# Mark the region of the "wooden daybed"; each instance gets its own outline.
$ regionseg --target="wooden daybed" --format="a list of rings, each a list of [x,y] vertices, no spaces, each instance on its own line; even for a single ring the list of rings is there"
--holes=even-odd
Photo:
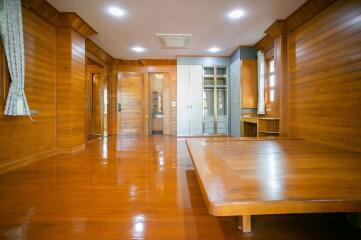
[[[239,216],[240,226],[244,232],[251,232],[251,215],[304,213],[343,212],[361,212],[361,153],[339,149],[299,139],[283,139],[275,140],[242,138],[210,139],[191,138],[186,140],[187,146],[196,170],[197,176],[209,213],[215,216]]]

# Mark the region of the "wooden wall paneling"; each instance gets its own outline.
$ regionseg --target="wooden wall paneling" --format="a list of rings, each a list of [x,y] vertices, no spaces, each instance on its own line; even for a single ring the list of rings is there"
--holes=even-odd
[[[55,116],[56,112],[55,97],[55,89],[56,77],[55,73],[56,65],[56,43],[55,28],[28,9],[23,8],[24,45],[25,47],[25,91],[30,108],[32,110],[34,123],[27,117],[9,117],[3,115],[5,101],[0,101],[0,173],[8,171],[15,168],[54,154],[56,146],[55,139],[55,129],[56,123]],[[2,67],[0,76],[2,81],[5,73]],[[5,58],[2,52],[1,58]]]
[[[85,40],[83,36],[76,31],[72,30],[72,67],[71,73],[72,81],[71,94],[72,92],[72,104],[73,110],[72,114],[74,123],[72,133],[73,131],[73,146],[80,146],[84,145],[85,141],[84,130],[84,104],[85,95],[84,97],[85,73]]]
[[[291,32],[296,29],[303,24],[329,6],[337,0],[312,0],[305,3],[288,17],[287,18],[285,24],[286,24],[286,28],[288,33]]]
[[[102,77],[102,72],[98,72],[100,73],[93,73],[92,76],[92,86],[93,84],[92,91],[92,116],[92,131],[93,135],[101,136],[103,132],[102,121],[103,123],[103,116],[102,109],[103,111],[102,104],[103,104],[102,97],[103,84]]]
[[[109,93],[110,97],[110,107],[109,116],[110,122],[108,126],[109,126],[109,135],[117,135],[117,128],[118,130],[117,123],[117,113],[118,115],[117,108],[117,102],[118,104],[117,97],[117,89],[119,78],[119,74],[117,68],[113,68],[111,72],[110,79],[110,89]]]
[[[289,87],[289,119],[291,135],[357,151],[361,151],[361,60],[361,2],[356,0],[344,1],[339,0],[288,35]]]
[[[97,33],[87,22],[83,20],[80,16],[73,12],[59,12],[58,10],[45,0],[22,0],[22,5],[26,8],[32,11],[45,20],[57,27],[67,27],[72,28],[79,33],[84,37],[87,38]]]
[[[108,69],[111,68],[113,57],[104,50],[101,48],[91,40],[90,39],[86,39],[85,43],[86,47],[86,56],[96,62],[100,65]]]
[[[258,50],[266,50],[273,47],[274,39],[274,38],[267,34],[267,35],[263,37],[260,41],[259,41],[253,46]]]
[[[170,135],[170,130],[171,132],[170,125],[170,115],[171,107],[170,109],[171,104],[170,99],[170,86],[171,80],[168,72],[164,74],[163,97],[163,116],[164,114],[163,123],[163,134],[166,135]]]
[[[177,110],[176,106],[177,96],[177,79],[176,66],[174,70],[174,71],[169,72],[170,84],[170,135],[175,136],[177,135]]]
[[[276,81],[275,82],[276,86],[275,90],[275,105],[274,103],[275,108],[273,114],[274,117],[280,117],[280,136],[287,136],[289,131],[288,113],[289,113],[288,95],[289,91],[288,86],[288,72],[287,49],[287,34],[283,34],[279,35],[275,40],[274,49],[275,73],[275,77]]]
[[[303,24],[335,2],[337,0],[310,0],[305,3],[299,8],[297,9],[289,16],[284,20],[277,20],[265,31],[266,35],[255,44],[254,47],[259,50],[266,50],[273,47],[274,41],[281,33],[282,30],[286,33],[289,33],[296,29]]]
[[[84,123],[85,115],[84,111],[85,99],[84,93],[85,89],[85,39],[77,32],[69,28],[57,28],[56,32],[57,38],[57,89],[56,97],[57,101],[57,148],[59,152],[71,152],[83,147],[85,142],[84,131]]]

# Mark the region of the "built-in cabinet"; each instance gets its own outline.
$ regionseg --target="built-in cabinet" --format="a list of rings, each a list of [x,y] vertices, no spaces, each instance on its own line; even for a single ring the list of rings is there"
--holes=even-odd
[[[228,71],[227,66],[204,66],[203,77],[203,132],[205,135],[224,134],[228,134],[228,79]]]
[[[177,68],[177,136],[198,136],[202,135],[202,118],[203,120],[202,103],[203,99],[202,92],[202,83],[203,69],[202,65],[178,65]]]
[[[257,61],[252,59],[242,59],[240,63],[241,75],[241,87],[242,91],[241,96],[241,108],[246,108],[250,109],[253,108],[257,108]]]

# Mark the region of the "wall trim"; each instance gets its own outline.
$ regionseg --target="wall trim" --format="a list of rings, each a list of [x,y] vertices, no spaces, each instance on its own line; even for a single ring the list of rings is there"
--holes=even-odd
[[[56,148],[56,153],[59,154],[71,154],[81,150],[85,149],[85,143],[77,146],[64,148]]]
[[[57,152],[55,149],[49,151],[38,154],[37,154],[30,156],[4,164],[0,165],[0,175],[11,171],[38,161],[40,160],[54,156],[58,153]]]

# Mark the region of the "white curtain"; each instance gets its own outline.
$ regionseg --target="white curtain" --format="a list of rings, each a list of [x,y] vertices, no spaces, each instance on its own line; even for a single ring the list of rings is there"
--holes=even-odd
[[[0,28],[1,36],[4,47],[10,75],[11,79],[11,84],[8,93],[4,114],[13,116],[30,115],[30,113],[24,90],[24,49],[23,26],[22,17],[21,0],[0,0]]]
[[[262,51],[258,51],[257,53],[258,73],[258,101],[257,114],[265,114],[265,89],[264,91],[265,85],[265,60],[264,55]]]

